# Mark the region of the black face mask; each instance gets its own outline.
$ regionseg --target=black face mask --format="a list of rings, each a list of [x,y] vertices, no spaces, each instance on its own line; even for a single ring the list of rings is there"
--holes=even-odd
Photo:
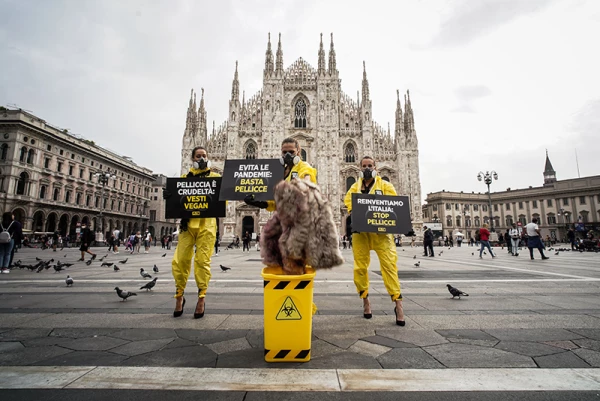
[[[285,166],[292,166],[296,164],[295,161],[296,156],[288,152],[282,157]]]
[[[369,179],[373,178],[373,170],[369,168],[367,168],[362,172],[363,174],[363,179]]]

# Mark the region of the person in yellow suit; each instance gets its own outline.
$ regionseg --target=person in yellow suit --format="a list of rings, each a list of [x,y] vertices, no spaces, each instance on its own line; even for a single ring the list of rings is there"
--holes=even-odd
[[[282,141],[281,148],[281,156],[280,161],[284,168],[284,180],[289,181],[296,178],[308,180],[317,185],[317,170],[308,163],[301,160],[301,149],[300,145],[296,139],[288,137]],[[254,199],[254,194],[249,194],[245,197],[244,202],[249,205],[265,209],[270,212],[276,211],[276,205],[273,200],[265,201],[259,201]],[[313,303],[313,315],[317,310],[317,306]]]
[[[372,315],[371,305],[368,297],[369,289],[368,269],[370,264],[370,251],[374,250],[378,255],[383,280],[387,291],[395,305],[394,309],[396,324],[403,327],[405,324],[400,287],[397,271],[397,253],[393,235],[368,232],[359,233],[355,232],[352,236],[352,247],[354,259],[354,281],[358,294],[363,300],[363,314],[366,319],[370,319]],[[372,157],[364,156],[360,163],[361,170],[359,179],[348,191],[344,199],[344,203],[350,214],[352,209],[352,193],[387,195],[397,196],[394,186],[377,175],[375,161]]]
[[[212,251],[216,239],[217,225],[216,218],[192,218],[181,220],[177,247],[172,262],[172,273],[175,280],[176,291],[175,293],[176,305],[172,316],[177,317],[182,316],[185,303],[184,293],[191,269],[192,257],[194,257],[194,276],[198,289],[198,298],[194,318],[203,318],[205,311],[205,298],[211,275],[210,267]],[[193,165],[184,177],[220,177],[219,173],[211,172],[207,152],[204,147],[198,146],[193,149],[192,154]],[[171,194],[163,189],[163,198],[168,198]],[[194,245],[196,250],[194,255]]]

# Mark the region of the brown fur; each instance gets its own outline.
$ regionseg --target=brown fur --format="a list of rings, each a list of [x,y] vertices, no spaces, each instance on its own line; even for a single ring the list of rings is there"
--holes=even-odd
[[[316,269],[325,269],[334,267],[344,262],[338,247],[338,236],[330,206],[327,201],[323,198],[317,185],[305,180],[294,179],[290,181],[283,181],[276,186],[274,195],[277,210],[264,228],[261,237],[261,255],[265,264],[282,266],[285,274],[297,275],[305,273],[304,267],[308,265]]]

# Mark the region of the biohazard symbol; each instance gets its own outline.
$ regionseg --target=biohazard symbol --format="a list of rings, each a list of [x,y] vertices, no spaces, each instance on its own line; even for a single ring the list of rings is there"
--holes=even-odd
[[[302,318],[292,299],[288,296],[285,300],[278,313],[275,320],[301,320]]]

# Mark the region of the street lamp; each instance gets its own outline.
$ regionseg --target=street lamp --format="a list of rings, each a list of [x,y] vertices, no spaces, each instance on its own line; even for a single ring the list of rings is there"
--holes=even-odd
[[[561,228],[565,230],[565,235],[563,236],[566,236],[566,232],[568,231],[568,223],[567,221],[570,214],[570,212],[568,211],[566,211],[562,208],[560,208],[558,214],[559,217],[560,215],[561,222],[562,227]],[[565,237],[561,238],[564,239],[564,238]]]
[[[488,188],[488,202],[490,222],[490,231],[493,232],[495,231],[493,221],[492,209],[491,196],[490,185],[493,180],[498,180],[498,174],[494,171],[486,171],[485,175],[481,170],[477,175],[478,181],[484,181]]]
[[[103,239],[105,235],[104,228],[103,214],[104,210],[104,197],[105,187],[111,179],[116,179],[116,175],[108,169],[105,171],[100,171],[94,174],[95,177],[97,177],[98,181],[102,186],[102,190],[100,210],[98,217],[101,223],[101,231]],[[95,227],[97,232],[97,227]]]

